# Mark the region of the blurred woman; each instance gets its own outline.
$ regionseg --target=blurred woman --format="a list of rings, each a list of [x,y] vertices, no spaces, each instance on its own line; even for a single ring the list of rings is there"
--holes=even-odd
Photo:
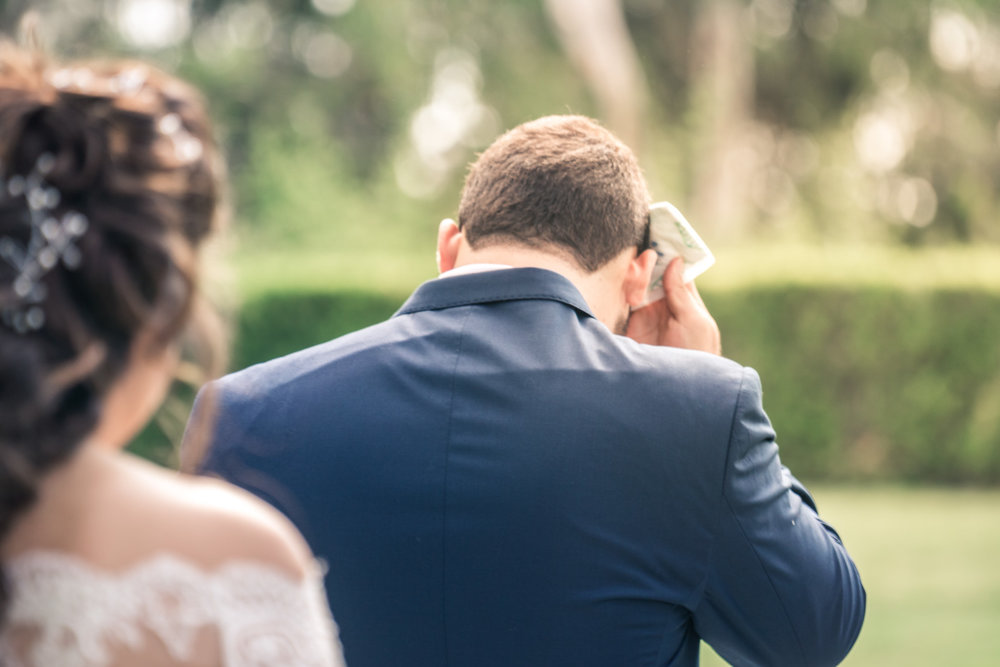
[[[57,67],[38,54],[5,45],[0,52],[0,567],[0,664],[25,666],[236,665],[330,666],[342,663],[316,565],[301,537],[283,516],[262,502],[219,481],[180,476],[121,452],[162,402],[178,361],[181,335],[199,320],[197,253],[219,218],[221,164],[201,102],[189,86],[141,63],[108,63]]]

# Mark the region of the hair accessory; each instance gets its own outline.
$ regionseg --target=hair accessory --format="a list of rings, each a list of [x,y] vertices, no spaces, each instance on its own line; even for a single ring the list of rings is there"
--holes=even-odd
[[[175,155],[181,164],[188,164],[199,159],[203,153],[203,147],[201,141],[195,137],[183,127],[183,123],[179,114],[172,112],[164,115],[158,120],[157,125],[158,130],[171,141]]]
[[[112,91],[119,94],[129,95],[138,93],[142,89],[146,82],[147,78],[146,72],[142,69],[138,67],[133,67],[122,71],[113,78],[111,83]]]
[[[139,66],[125,68],[110,78],[99,77],[90,69],[83,67],[57,69],[47,74],[47,81],[55,88],[61,91],[95,95],[104,95],[130,97],[138,95],[143,91],[148,79],[148,71]],[[170,111],[156,118],[156,127],[158,132],[169,141],[175,157],[180,165],[188,165],[197,161],[203,156],[204,148],[202,142],[185,128],[181,117],[178,113]]]
[[[62,198],[58,189],[46,183],[44,178],[53,170],[55,159],[50,153],[44,153],[39,157],[30,173],[26,176],[14,175],[5,179],[0,176],[0,204],[22,198],[27,209],[30,234],[26,245],[9,236],[0,238],[0,257],[16,271],[12,286],[15,297],[15,305],[4,308],[0,314],[3,322],[18,333],[25,333],[39,329],[44,325],[45,317],[41,306],[47,294],[42,279],[61,262],[68,270],[77,269],[83,256],[74,242],[88,229],[88,219],[78,211],[66,210],[59,215],[54,214]]]

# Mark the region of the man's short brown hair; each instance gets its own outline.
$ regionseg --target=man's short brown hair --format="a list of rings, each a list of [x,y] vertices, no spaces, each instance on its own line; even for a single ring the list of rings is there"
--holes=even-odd
[[[509,243],[569,252],[584,270],[592,273],[630,246],[641,246],[648,231],[649,194],[636,158],[630,149],[593,120],[580,116],[548,116],[518,126],[497,139],[473,164],[466,180],[459,209],[459,225],[471,247],[478,248],[493,243]]]

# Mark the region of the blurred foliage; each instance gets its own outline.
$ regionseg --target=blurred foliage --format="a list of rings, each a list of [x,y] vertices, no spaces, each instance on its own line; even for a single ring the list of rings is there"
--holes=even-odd
[[[986,332],[999,330],[995,271],[985,287],[972,278],[939,284],[921,269],[931,254],[901,260],[903,249],[1000,243],[1000,3],[995,0],[671,0],[576,0],[609,6],[620,14],[641,72],[635,112],[641,136],[633,141],[655,196],[677,202],[721,258],[701,282],[734,357],[760,369],[785,455],[800,474],[1000,482],[1000,391],[996,377],[1000,353]],[[557,0],[11,0],[0,1],[0,29],[11,35],[27,9],[38,11],[42,40],[58,57],[125,56],[148,59],[195,82],[205,93],[231,166],[244,300],[236,338],[236,367],[375,321],[396,308],[417,279],[431,276],[435,223],[455,212],[465,165],[503,129],[544,114],[574,112],[606,119],[607,100],[573,57],[553,17]],[[892,252],[819,261],[815,253],[845,244],[898,248]],[[859,266],[879,265],[896,280],[859,280]],[[969,275],[997,257],[988,251],[969,264]],[[816,280],[817,263],[839,278]]]
[[[264,294],[247,302],[241,310],[234,350],[235,365],[240,368],[280,356],[326,341],[387,319],[402,305],[405,297],[393,297],[362,292],[318,292],[296,294]]]
[[[840,289],[836,288],[773,287],[704,295],[726,336],[724,353],[758,369],[764,379],[765,405],[776,427],[784,463],[806,478],[919,480],[946,483],[1000,483],[1000,346],[994,333],[1000,325],[1000,294],[981,292],[936,291],[911,293],[875,288]]]
[[[637,145],[656,198],[667,197],[703,217],[694,221],[713,247],[754,240],[850,241],[913,245],[1000,242],[997,216],[1000,187],[1000,7],[995,0],[941,0],[901,3],[888,0],[607,0],[622,12],[641,67],[648,101],[641,110],[643,140]],[[541,114],[571,112],[601,116],[601,102],[567,55],[542,0],[132,0],[7,0],[0,4],[0,26],[10,35],[26,8],[37,10],[45,43],[60,56],[129,55],[152,60],[192,80],[206,91],[231,163],[243,247],[293,247],[310,243],[405,251],[417,232],[454,212],[465,164],[501,130]],[[703,202],[706,187],[714,197],[735,202],[740,218],[726,225]],[[712,182],[711,173],[739,164],[729,185]],[[725,87],[748,91],[746,100],[726,98]]]

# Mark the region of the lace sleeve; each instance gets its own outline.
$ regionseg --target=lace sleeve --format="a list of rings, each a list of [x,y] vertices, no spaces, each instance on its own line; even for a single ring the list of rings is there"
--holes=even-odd
[[[6,620],[0,631],[0,665],[7,667],[108,667],[114,664],[220,664],[225,667],[344,667],[335,626],[329,614],[318,565],[301,580],[265,564],[235,560],[207,572],[182,558],[162,553],[121,572],[106,571],[68,554],[40,551],[19,556],[4,567],[13,593]],[[218,641],[198,642],[208,634]]]
[[[227,667],[266,667],[285,664],[290,667],[343,667],[335,626],[329,613],[318,566],[302,582],[296,581],[279,572],[250,563],[232,563],[220,573],[216,597],[220,614],[219,622],[222,647]]]

